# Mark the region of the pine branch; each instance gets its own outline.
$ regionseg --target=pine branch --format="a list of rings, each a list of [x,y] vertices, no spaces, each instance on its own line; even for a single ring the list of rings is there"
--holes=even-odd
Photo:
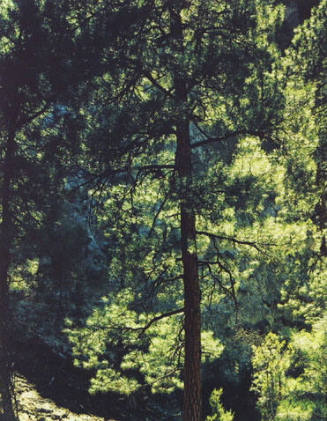
[[[262,132],[258,132],[254,131],[255,132],[245,130],[235,131],[228,133],[223,136],[217,137],[211,137],[205,133],[203,129],[200,128],[197,124],[193,122],[197,128],[200,132],[202,134],[206,137],[206,139],[196,142],[191,145],[192,148],[195,148],[203,146],[214,143],[219,143],[230,139],[236,137],[249,135],[247,136],[256,136],[262,138],[264,138],[264,134]]]
[[[236,244],[245,245],[250,246],[254,248],[259,252],[263,251],[261,250],[260,246],[265,247],[276,246],[276,244],[274,243],[260,243],[253,241],[245,240],[241,240],[234,237],[226,236],[212,233],[204,231],[197,231],[195,232],[199,235],[203,235],[213,239],[216,239],[230,241]]]
[[[145,331],[155,323],[160,320],[171,316],[177,314],[183,313],[184,312],[184,308],[180,308],[160,315],[155,317],[148,322],[143,328],[139,328],[141,329],[140,336],[144,334]]]
[[[144,72],[145,77],[157,88],[161,91],[167,96],[174,98],[174,97],[171,92],[164,88],[151,74],[152,73],[145,71],[147,72]]]

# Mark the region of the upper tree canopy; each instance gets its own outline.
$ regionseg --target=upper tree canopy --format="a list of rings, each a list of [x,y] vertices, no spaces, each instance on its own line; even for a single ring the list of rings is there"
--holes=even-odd
[[[269,8],[262,2],[227,2],[178,1],[173,3],[168,1],[115,2],[109,9],[111,14],[107,28],[111,33],[124,26],[127,30],[120,33],[107,50],[101,64],[109,69],[106,77],[98,81],[99,89],[94,99],[100,105],[91,109],[98,117],[90,146],[93,152],[98,151],[101,164],[107,160],[117,155],[117,147],[121,153],[135,147],[134,151],[147,150],[148,160],[150,153],[165,149],[175,133],[177,122],[186,118],[193,124],[193,141],[209,138],[226,138],[233,135],[248,133],[257,134],[267,133],[279,117],[276,112],[282,104],[282,98],[277,94],[273,78],[268,77],[272,62],[271,51],[267,48],[272,36],[266,34],[269,26],[281,13],[280,9]],[[183,81],[185,99],[182,103],[176,92],[177,80]],[[179,35],[171,19],[171,15],[176,15],[176,23],[179,19],[183,30]]]

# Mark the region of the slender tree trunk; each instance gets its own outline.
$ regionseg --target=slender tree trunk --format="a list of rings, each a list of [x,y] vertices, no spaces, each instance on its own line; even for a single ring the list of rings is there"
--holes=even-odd
[[[190,133],[190,122],[187,113],[188,87],[183,75],[177,71],[173,76],[177,111],[179,115],[177,116],[176,131],[177,144],[175,162],[178,175],[178,184],[180,204],[181,230],[181,245],[183,269],[184,294],[185,334],[184,392],[183,413],[183,421],[201,421],[202,413],[201,370],[201,317],[200,302],[201,298],[196,247],[196,221],[193,204],[192,183],[192,157]],[[180,55],[184,54],[183,26],[180,15],[180,7],[174,3],[170,6],[171,31],[175,46]]]
[[[189,122],[186,120],[179,125],[177,129],[177,141],[176,164],[178,171],[181,191],[180,204],[181,226],[181,242],[183,269],[185,321],[185,353],[184,376],[184,388],[183,421],[201,421],[202,402],[201,385],[201,330],[200,289],[198,271],[196,245],[195,216],[192,206],[192,193],[190,189],[192,181],[192,173],[191,152],[189,130]]]
[[[314,222],[317,224],[322,235],[322,238],[320,250],[320,255],[326,257],[327,255],[327,243],[326,239],[327,219],[327,144],[326,140],[327,131],[324,125],[319,131],[319,144],[316,153],[317,170],[316,175],[316,185],[319,193],[319,201],[316,207],[314,217]]]
[[[10,133],[7,138],[5,156],[3,166],[3,182],[1,194],[1,199],[2,215],[0,229],[0,396],[1,394],[0,406],[3,412],[0,417],[1,420],[8,421],[15,421],[16,419],[13,407],[12,386],[12,356],[10,338],[10,331],[9,296],[8,273],[11,260],[11,249],[13,238],[12,227],[12,218],[10,206],[11,200],[11,187],[14,169],[13,165],[16,145],[14,138],[14,133]]]
[[[178,186],[180,198],[181,236],[181,245],[183,269],[184,294],[185,334],[184,392],[183,409],[183,421],[201,421],[202,413],[201,370],[201,316],[200,303],[201,297],[198,270],[196,244],[196,221],[193,207],[192,188],[192,159],[189,118],[185,115],[187,107],[187,83],[177,72],[174,76],[174,83],[177,106],[180,114],[176,126],[177,147],[175,160],[179,181]],[[180,11],[172,6],[170,10],[171,22],[171,31],[181,55],[184,53],[182,24],[180,16]]]

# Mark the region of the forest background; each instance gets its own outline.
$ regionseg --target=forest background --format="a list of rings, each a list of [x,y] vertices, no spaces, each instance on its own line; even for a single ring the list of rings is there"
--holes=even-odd
[[[128,420],[285,420],[327,420],[327,333],[326,230],[327,216],[326,131],[327,1],[103,0],[19,0],[0,0],[0,149],[1,169],[0,202],[1,214],[0,237],[0,417],[7,421],[20,419],[15,407],[15,372],[24,373],[58,401],[68,394],[65,405],[102,416]]]

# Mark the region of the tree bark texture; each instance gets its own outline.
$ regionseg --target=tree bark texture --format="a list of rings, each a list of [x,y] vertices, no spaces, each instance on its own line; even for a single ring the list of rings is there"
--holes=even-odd
[[[184,291],[185,333],[185,353],[184,376],[184,388],[183,421],[201,421],[202,400],[201,387],[201,331],[200,290],[197,261],[196,244],[195,215],[192,206],[192,195],[189,189],[192,181],[191,176],[192,172],[189,130],[189,125],[186,120],[178,127],[177,134],[177,143],[176,164],[179,176],[179,180],[181,185],[180,210],[181,222],[181,243],[183,270]]]
[[[201,300],[200,285],[198,271],[198,261],[196,247],[196,224],[193,201],[192,186],[192,156],[190,132],[190,122],[187,110],[188,92],[187,82],[181,70],[177,70],[173,75],[177,114],[176,129],[176,135],[177,143],[175,161],[176,168],[178,175],[178,186],[180,207],[181,229],[181,246],[183,269],[184,295],[185,339],[184,386],[183,413],[183,421],[201,421],[202,417],[201,365],[201,309],[200,304]],[[175,49],[180,56],[184,56],[184,41],[183,26],[180,15],[183,2],[172,2],[169,9],[170,15],[170,29]]]
[[[1,208],[0,243],[0,394],[1,398],[0,403],[0,419],[6,421],[13,421],[17,420],[13,406],[12,385],[12,357],[10,335],[9,292],[8,272],[11,260],[11,248],[13,240],[13,232],[12,217],[10,205],[12,197],[11,186],[13,178],[15,150],[16,146],[14,134],[9,134],[7,138],[5,156],[3,164],[3,175],[1,195]]]
[[[188,90],[186,80],[178,70],[173,76],[177,111],[176,134],[177,144],[175,160],[176,169],[178,174],[178,186],[180,207],[181,229],[181,246],[183,270],[184,295],[185,335],[184,389],[183,410],[183,421],[201,421],[202,417],[201,367],[201,317],[200,302],[201,298],[196,247],[196,221],[193,204],[192,183],[192,157],[190,133],[190,123],[187,111]],[[171,32],[176,48],[180,55],[184,55],[183,27],[178,6],[172,4],[170,8]]]

